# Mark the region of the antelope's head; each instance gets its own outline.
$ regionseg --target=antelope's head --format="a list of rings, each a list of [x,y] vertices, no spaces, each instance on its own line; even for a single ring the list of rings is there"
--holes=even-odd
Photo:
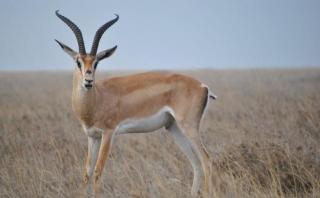
[[[88,55],[86,52],[83,37],[80,29],[69,19],[64,16],[60,15],[57,9],[56,14],[58,18],[59,18],[72,30],[76,37],[78,44],[79,48],[79,52],[77,52],[71,48],[64,44],[56,40],[55,40],[65,52],[73,58],[76,64],[77,70],[76,68],[77,75],[79,75],[81,80],[81,84],[86,90],[90,89],[94,86],[95,78],[95,71],[100,60],[110,57],[116,50],[117,46],[115,46],[112,48],[102,51],[97,54],[97,51],[100,39],[105,31],[116,22],[118,21],[119,17],[118,15],[112,20],[106,23],[99,28],[96,32],[93,42],[91,51]]]

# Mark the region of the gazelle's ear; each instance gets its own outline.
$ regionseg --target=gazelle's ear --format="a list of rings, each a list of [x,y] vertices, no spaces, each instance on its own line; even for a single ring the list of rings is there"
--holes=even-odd
[[[65,52],[69,55],[74,59],[76,58],[76,55],[79,54],[72,49],[66,45],[62,43],[57,40],[55,40]]]
[[[106,58],[110,57],[115,51],[117,48],[117,46],[113,46],[115,47],[99,52],[96,57],[97,57],[98,62],[99,61]]]

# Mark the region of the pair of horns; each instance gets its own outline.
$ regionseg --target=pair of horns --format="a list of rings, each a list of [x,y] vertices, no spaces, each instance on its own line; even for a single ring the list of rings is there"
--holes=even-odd
[[[79,52],[81,55],[85,55],[86,53],[83,37],[81,31],[78,27],[78,26],[74,24],[71,20],[64,16],[59,14],[59,10],[58,10],[55,12],[57,16],[58,17],[72,30],[76,37],[78,44],[79,48]],[[95,56],[97,53],[98,46],[101,38],[105,31],[110,27],[116,22],[118,21],[119,17],[116,13],[115,15],[117,16],[114,19],[106,23],[99,28],[96,32],[93,42],[91,50],[90,55]]]

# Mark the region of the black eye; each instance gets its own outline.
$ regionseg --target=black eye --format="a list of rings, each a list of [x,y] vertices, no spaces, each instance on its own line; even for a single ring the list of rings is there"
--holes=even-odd
[[[78,59],[76,62],[79,69],[81,68],[81,65]]]
[[[94,69],[96,69],[96,68],[98,64],[98,63],[97,61],[94,65]]]

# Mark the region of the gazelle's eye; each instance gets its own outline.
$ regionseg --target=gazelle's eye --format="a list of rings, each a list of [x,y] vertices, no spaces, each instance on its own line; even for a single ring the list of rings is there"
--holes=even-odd
[[[81,64],[80,64],[79,60],[76,60],[77,65],[79,69],[81,68]]]
[[[95,70],[98,64],[98,62],[95,62],[94,67]]]

